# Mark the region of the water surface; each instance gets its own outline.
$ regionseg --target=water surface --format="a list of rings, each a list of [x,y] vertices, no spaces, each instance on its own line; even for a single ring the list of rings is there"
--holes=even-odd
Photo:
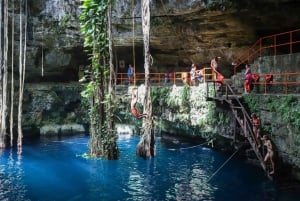
[[[221,154],[203,146],[181,142],[167,143],[158,138],[156,139],[157,151],[157,157],[146,160],[135,156],[135,149],[139,140],[139,136],[131,137],[126,135],[119,138],[118,143],[120,154],[119,160],[110,161],[101,159],[95,160],[83,158],[83,154],[88,152],[88,136],[80,136],[51,140],[46,139],[25,143],[20,155],[14,150],[7,149],[1,153],[0,164],[0,200],[20,201],[24,200],[39,201],[63,201],[140,200],[155,200],[159,201],[166,200],[206,200],[246,201],[285,200],[300,200],[300,188],[293,186],[278,184],[269,180],[259,167],[249,165],[234,157],[226,163],[230,155]]]

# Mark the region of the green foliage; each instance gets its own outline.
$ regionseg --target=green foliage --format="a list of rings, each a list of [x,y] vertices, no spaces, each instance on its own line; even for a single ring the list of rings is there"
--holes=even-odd
[[[176,112],[185,113],[189,112],[190,106],[190,89],[188,85],[183,86],[185,87],[175,88],[171,89],[166,101],[166,105],[170,108],[172,112]]]
[[[277,117],[281,119],[283,123],[288,124],[293,127],[299,130],[300,130],[300,103],[299,98],[297,98],[292,95],[285,96],[279,97],[270,96],[256,97],[258,96],[245,95],[244,98],[248,105],[251,111],[251,112],[255,112],[257,113],[262,109],[266,109],[274,113],[276,113]],[[267,131],[271,131],[271,126],[269,125],[265,125],[264,124],[263,129]]]
[[[88,108],[91,128],[90,129],[91,138],[90,143],[90,154],[97,157],[100,156],[107,158],[114,158],[114,147],[116,147],[116,137],[113,130],[114,126],[113,121],[113,116],[115,108],[113,105],[113,95],[109,93],[108,87],[108,83],[110,72],[108,67],[109,53],[108,23],[107,16],[108,6],[111,1],[107,0],[82,0],[82,13],[80,17],[81,25],[81,32],[84,36],[84,46],[88,52],[89,58],[91,60],[91,64],[89,72],[89,83],[84,84],[85,88],[81,93],[82,97],[87,100],[84,102],[88,104]]]
[[[64,15],[60,20],[58,24],[58,22],[54,22],[51,27],[51,28],[56,34],[60,34],[64,33],[68,26],[70,21],[71,16],[68,14]]]
[[[106,16],[108,5],[107,7],[108,1],[106,0],[84,0],[82,7],[82,13],[80,17],[81,23],[81,31],[84,36],[84,45],[89,52],[91,62],[90,77],[90,82],[85,85],[85,90],[81,93],[83,97],[89,99],[93,97],[95,99],[93,107],[101,107],[100,104],[105,104],[104,99],[104,95],[99,93],[104,86],[104,81],[107,80],[107,75],[108,75],[106,66],[103,65],[107,63],[109,56],[108,46],[107,27],[107,21]]]
[[[216,119],[215,117],[216,115],[215,105],[213,103],[209,103],[211,104],[208,104],[208,109],[209,107],[208,111],[209,111],[207,116],[207,120],[208,124],[213,125],[215,124],[217,120]]]
[[[189,85],[184,85],[184,86],[180,92],[180,93],[182,104],[181,104],[184,109],[189,109],[190,107],[190,89]]]
[[[210,10],[225,10],[231,7],[232,7],[232,1],[228,0],[212,0],[210,1],[206,0],[201,1],[205,4],[206,4],[207,9]]]
[[[278,99],[273,99],[275,100],[271,102],[268,107],[273,109],[280,116],[283,121],[290,124],[299,129],[300,127],[300,104],[299,99],[296,98],[291,95],[290,95],[286,97],[282,97]]]
[[[270,124],[263,124],[262,126],[262,130],[268,133],[272,134],[272,128]]]
[[[97,48],[107,48],[108,46],[107,29],[106,14],[108,6],[108,0],[84,0],[82,7],[81,5],[82,11],[82,13],[80,17],[81,22],[81,32],[85,35],[84,42],[84,46],[87,47],[92,47],[94,52]],[[101,51],[99,51],[103,53],[105,52]]]
[[[152,89],[151,100],[153,105],[158,105],[163,106],[167,105],[167,104],[166,100],[167,102],[170,92],[170,88],[166,87],[152,87]]]
[[[260,104],[258,100],[256,98],[249,94],[247,94],[243,96],[244,99],[247,103],[251,112],[257,113],[258,112],[260,108]]]
[[[60,21],[60,27],[61,31],[64,31],[67,27],[70,21],[70,17],[71,18],[69,14],[65,14],[67,15],[64,15]]]
[[[230,119],[227,114],[226,116],[226,113],[220,112],[219,112],[218,115],[218,120],[219,122],[223,122],[225,124],[229,124],[230,123]]]

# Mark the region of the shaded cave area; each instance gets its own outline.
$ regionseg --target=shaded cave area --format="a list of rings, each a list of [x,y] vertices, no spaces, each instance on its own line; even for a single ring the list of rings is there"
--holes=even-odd
[[[29,66],[26,73],[26,82],[29,83],[62,82],[60,83],[74,82],[78,82],[80,78],[81,71],[87,70],[90,62],[86,53],[83,49],[83,47],[76,47],[71,50],[66,50],[62,53],[57,55],[57,58],[52,56],[52,57],[47,56],[47,54],[51,54],[51,50],[45,49],[39,47],[36,52],[34,59],[34,67]]]

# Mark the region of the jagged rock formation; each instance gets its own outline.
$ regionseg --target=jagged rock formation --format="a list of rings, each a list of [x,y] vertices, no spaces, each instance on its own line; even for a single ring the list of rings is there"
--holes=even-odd
[[[300,2],[293,0],[270,0],[266,1],[254,0],[250,1],[227,0],[220,3],[208,0],[153,0],[151,10],[152,15],[151,20],[150,51],[153,58],[153,64],[152,71],[163,71],[188,70],[192,61],[201,65],[207,65],[211,58],[217,55],[222,57],[221,64],[227,75],[232,73],[230,65],[234,57],[246,49],[261,36],[298,28],[300,20],[298,9]],[[86,54],[83,49],[83,39],[80,33],[79,17],[81,0],[52,0],[48,1],[30,0],[28,4],[28,24],[26,78],[26,82],[57,81],[64,82],[78,79],[78,70],[80,66],[88,63]],[[143,57],[140,1],[118,0],[115,4],[113,14],[113,31],[115,59],[115,65],[119,72],[125,72],[127,64],[132,63],[135,55],[136,71],[144,71],[143,64]],[[19,3],[15,0],[15,18],[18,19]],[[18,35],[17,24],[15,34]],[[136,51],[133,55],[133,46]],[[16,60],[18,53],[16,48]]]
[[[58,0],[45,1],[33,0],[28,2],[28,14],[27,18],[28,22],[27,42],[26,75],[26,82],[41,82],[54,81],[65,82],[78,80],[78,69],[80,65],[85,65],[87,61],[85,53],[83,51],[83,40],[79,30],[80,0],[68,0],[64,1]],[[19,8],[15,8],[15,20],[18,24],[17,19]],[[18,58],[18,52],[16,49],[15,54],[16,54],[15,58]],[[18,35],[18,31],[16,31],[16,40]],[[15,2],[16,7],[20,5]]]
[[[228,76],[232,73],[231,62],[244,50],[254,43],[259,37],[297,28],[299,23],[299,13],[297,9],[300,3],[296,1],[288,0],[283,1],[277,0],[263,1],[223,1],[220,3],[213,1],[195,1],[191,0],[179,1],[158,1],[152,1],[151,36],[151,53],[154,60],[152,71],[173,71],[188,70],[192,62],[202,65],[208,65],[210,59],[216,56],[221,56],[220,66],[223,67],[224,74]],[[135,46],[135,56],[137,71],[143,71],[143,62],[141,26],[140,3],[138,0],[133,6],[131,1],[124,1],[118,1],[115,7],[114,22],[114,43],[116,47],[116,56],[119,61],[123,60],[127,64],[133,62],[133,54],[132,47]]]

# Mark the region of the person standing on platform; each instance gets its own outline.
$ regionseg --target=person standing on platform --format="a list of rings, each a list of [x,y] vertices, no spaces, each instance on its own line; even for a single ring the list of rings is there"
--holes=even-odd
[[[196,65],[193,63],[191,67],[190,76],[190,77],[191,83],[190,81],[191,86],[195,86],[196,84]]]
[[[218,62],[221,57],[215,57],[211,60],[210,65],[213,71],[213,77],[214,81],[217,81],[218,79],[219,70],[218,72],[219,65],[218,67]]]
[[[245,93],[247,93],[251,92],[251,91],[253,88],[252,78],[252,74],[249,66],[247,65],[245,73],[244,85]]]
[[[133,83],[133,76],[134,70],[131,64],[129,64],[127,72],[128,81],[128,85],[131,85],[129,84]]]

